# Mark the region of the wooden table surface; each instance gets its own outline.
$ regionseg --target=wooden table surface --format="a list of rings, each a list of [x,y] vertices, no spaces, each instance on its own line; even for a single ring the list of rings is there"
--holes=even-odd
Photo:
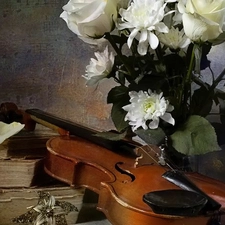
[[[111,224],[107,219],[104,214],[96,209],[97,205],[98,197],[98,195],[91,191],[87,189],[86,189],[83,201],[84,202],[82,207],[79,213],[78,218],[78,219],[75,225],[111,225]]]

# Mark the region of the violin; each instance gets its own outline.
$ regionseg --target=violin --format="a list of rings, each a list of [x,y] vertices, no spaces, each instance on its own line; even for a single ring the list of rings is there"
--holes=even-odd
[[[151,224],[164,225],[214,225],[225,224],[224,207],[225,209],[225,184],[219,181],[200,174],[191,172],[185,173],[175,170],[168,165],[162,166],[157,163],[157,159],[160,149],[156,146],[151,145],[143,146],[134,142],[128,142],[127,140],[115,141],[106,140],[96,135],[95,131],[86,128],[82,126],[60,118],[37,109],[30,109],[18,114],[27,121],[31,120],[48,126],[52,126],[64,134],[50,139],[46,142],[47,150],[47,155],[45,161],[45,170],[49,175],[74,187],[84,187],[96,192],[99,196],[97,209],[103,212],[113,225],[147,225]],[[150,155],[146,164],[146,155]]]

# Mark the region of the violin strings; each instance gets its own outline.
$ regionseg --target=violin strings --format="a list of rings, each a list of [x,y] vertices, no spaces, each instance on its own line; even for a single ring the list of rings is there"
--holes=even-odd
[[[165,165],[173,171],[175,171],[175,169],[178,169],[177,166],[176,167],[173,163],[172,164],[170,160],[165,157],[163,153],[164,153],[163,150],[164,152],[164,147],[161,145],[159,148],[161,152],[161,156],[160,157],[159,153],[154,150],[154,148],[152,148],[150,144],[144,143],[146,144],[141,143],[143,144],[138,146],[140,147],[137,148],[139,148],[150,158],[158,165],[165,166]],[[150,151],[145,150],[144,148],[145,146],[159,158],[158,162],[149,152]],[[141,157],[138,157],[136,161],[136,165],[138,164],[138,160],[144,156],[139,156]],[[168,145],[167,144],[167,137],[165,137],[165,142],[164,146]],[[160,161],[162,162],[164,163],[160,163]]]
[[[143,147],[140,148],[155,162],[159,165],[162,165],[158,162],[160,161],[155,160]],[[158,153],[149,145],[146,145],[150,150],[151,151],[155,153],[158,157],[160,157]],[[167,162],[166,161],[164,158],[165,162],[165,166],[166,164],[171,170],[175,171],[174,167]],[[162,151],[162,150],[160,147],[161,151]],[[170,163],[172,164],[171,161]]]
[[[143,150],[141,151],[143,151],[157,164],[159,164],[159,162],[152,157],[142,146],[138,147]],[[151,147],[150,150],[151,150],[156,154],[157,154]],[[148,145],[147,146],[148,148]]]

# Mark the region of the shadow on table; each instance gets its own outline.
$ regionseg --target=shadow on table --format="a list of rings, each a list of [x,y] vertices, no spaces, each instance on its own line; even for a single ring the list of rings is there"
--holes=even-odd
[[[98,195],[95,193],[87,189],[86,188],[83,201],[83,205],[79,213],[79,214],[78,218],[77,223],[83,223],[92,221],[96,221],[105,220],[106,218],[104,214],[96,209],[98,200]]]

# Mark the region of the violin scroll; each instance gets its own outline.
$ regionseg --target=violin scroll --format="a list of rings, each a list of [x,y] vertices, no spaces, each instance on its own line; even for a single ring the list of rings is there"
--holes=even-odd
[[[29,131],[33,131],[35,129],[36,123],[30,116],[29,114],[25,113],[25,111],[18,109],[17,105],[11,102],[5,102],[0,105],[0,120],[6,123],[19,122],[23,124],[25,124],[25,129]]]

